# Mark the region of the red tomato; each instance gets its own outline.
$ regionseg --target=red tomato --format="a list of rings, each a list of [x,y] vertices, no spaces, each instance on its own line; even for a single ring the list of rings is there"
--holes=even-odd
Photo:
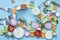
[[[26,9],[27,8],[26,4],[22,4],[21,7],[21,9]]]
[[[40,35],[42,35],[40,30],[36,30],[34,33],[35,36],[40,37],[42,36]]]
[[[14,30],[14,26],[10,25],[8,27],[8,31],[11,32],[15,31]]]

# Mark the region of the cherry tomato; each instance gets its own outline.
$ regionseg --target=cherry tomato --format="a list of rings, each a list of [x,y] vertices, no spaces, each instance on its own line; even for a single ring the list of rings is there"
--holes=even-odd
[[[8,27],[8,31],[11,32],[13,32],[14,28],[14,26],[13,25],[9,25]]]
[[[40,37],[42,36],[40,35],[42,35],[40,30],[36,30],[34,33],[35,36]]]

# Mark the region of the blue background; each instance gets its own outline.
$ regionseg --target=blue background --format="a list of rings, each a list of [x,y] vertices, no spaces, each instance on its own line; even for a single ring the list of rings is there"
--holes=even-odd
[[[11,4],[11,0],[0,0],[0,6],[1,8],[10,7],[8,8],[13,8],[17,5],[19,5],[23,2],[20,0],[15,0],[16,2],[16,4],[14,5]],[[24,11],[22,12],[21,11],[17,12],[17,15],[19,14],[18,13],[22,13],[20,15],[22,15],[28,20],[26,21],[33,20],[35,21],[35,19],[33,19],[34,17],[32,13],[28,8],[27,10],[26,9],[24,14]],[[60,40],[60,17],[59,20],[58,18],[59,22],[56,28],[56,30],[57,36],[52,39],[53,40]],[[34,37],[33,38],[31,37],[23,37],[22,39],[18,39],[14,38],[14,39],[15,40],[46,40],[46,39]],[[12,14],[7,12],[6,12],[2,10],[0,10],[0,18],[5,18],[7,16]],[[35,5],[36,7],[42,2],[46,0],[35,0]],[[0,36],[0,40],[7,40],[9,39],[7,39],[3,36]],[[30,3],[30,0],[26,0],[26,3]],[[59,4],[60,0],[53,0],[54,1],[58,2]],[[0,25],[0,29],[3,29],[3,27],[4,26]],[[56,9],[59,11],[57,12],[60,12],[60,8]],[[8,40],[13,40],[12,38],[8,38],[10,39]],[[28,9],[30,11],[27,12]],[[52,1],[52,0],[48,0],[51,1]],[[20,17],[22,16],[18,16],[19,17]]]

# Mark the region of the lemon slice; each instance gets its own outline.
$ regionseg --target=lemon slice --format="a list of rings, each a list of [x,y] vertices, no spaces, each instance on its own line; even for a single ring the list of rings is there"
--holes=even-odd
[[[24,29],[23,29],[20,27],[19,27],[15,29],[13,33],[16,38],[22,38],[24,35]]]
[[[53,35],[52,37],[52,31],[50,30],[45,33],[47,34],[45,34],[47,39],[52,39]]]
[[[21,9],[20,5],[16,7],[16,10],[20,10]]]
[[[34,8],[34,4],[27,4],[27,7],[30,8]]]
[[[46,29],[42,29],[42,33],[46,33],[48,31]]]
[[[40,9],[38,8],[33,8],[32,10],[34,15],[36,15],[40,14]]]
[[[3,35],[4,31],[2,30],[0,30],[0,35]]]
[[[56,16],[59,17],[60,17],[60,13],[56,13]]]

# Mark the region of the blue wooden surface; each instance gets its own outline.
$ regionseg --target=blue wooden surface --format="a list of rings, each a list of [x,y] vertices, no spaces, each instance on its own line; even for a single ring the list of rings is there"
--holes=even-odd
[[[21,0],[14,0],[16,1],[16,5],[13,6],[11,3],[11,0],[0,0],[0,7],[5,8],[6,7],[13,8],[14,6],[19,5],[22,3]],[[34,17],[31,11],[28,9],[29,10],[25,10],[25,13],[21,12],[22,11],[17,12],[18,17],[22,17],[18,15],[20,12],[20,15],[24,14],[22,15],[28,20],[26,21],[33,20],[35,21],[35,19],[33,19]],[[60,17],[59,20],[58,18],[59,22],[57,26],[56,33],[57,31],[57,36],[52,39],[53,40],[60,40]],[[28,38],[26,37],[21,38],[23,39],[18,39],[14,38],[14,39],[15,40],[46,40],[46,39],[34,37],[33,38],[29,37]],[[11,15],[11,14],[2,10],[0,10],[0,18],[4,18],[9,15]],[[35,5],[36,7],[42,2],[46,0],[35,0]],[[3,36],[0,36],[0,40],[7,40],[9,39],[7,39]],[[26,3],[29,3],[30,1],[31,0],[26,0]],[[3,27],[4,26],[0,25],[0,29],[3,29]],[[60,0],[54,0],[55,1],[59,3],[60,1]],[[60,8],[58,8],[58,12],[60,12]],[[8,40],[13,40],[12,38],[8,38],[10,39]],[[49,0],[51,1],[53,1],[51,0]],[[38,5],[37,6],[37,4],[38,4]],[[27,11],[28,11],[28,12],[27,13]],[[29,15],[30,15],[30,16],[29,17]]]

